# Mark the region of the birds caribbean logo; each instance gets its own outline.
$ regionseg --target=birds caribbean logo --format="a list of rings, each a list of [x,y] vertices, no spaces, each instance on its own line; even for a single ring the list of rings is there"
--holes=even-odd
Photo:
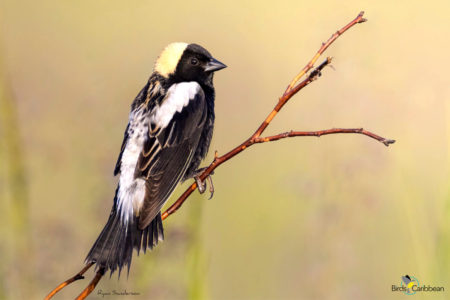
[[[419,287],[419,282],[417,278],[413,277],[414,276],[404,275],[406,276],[402,276],[402,281],[401,285],[403,288],[403,286],[407,289],[403,292],[407,295],[413,295],[417,292],[416,291],[414,288],[415,285],[417,289],[418,285]]]

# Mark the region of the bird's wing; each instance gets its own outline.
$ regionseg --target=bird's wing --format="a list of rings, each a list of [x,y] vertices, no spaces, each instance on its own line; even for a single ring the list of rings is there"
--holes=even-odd
[[[161,104],[153,109],[150,116],[148,137],[144,143],[143,148],[137,163],[135,173],[135,178],[145,178],[146,186],[144,201],[139,211],[139,228],[143,229],[154,219],[176,186],[180,181],[189,165],[196,150],[199,139],[206,121],[207,107],[204,92],[196,82],[174,84],[168,91]]]

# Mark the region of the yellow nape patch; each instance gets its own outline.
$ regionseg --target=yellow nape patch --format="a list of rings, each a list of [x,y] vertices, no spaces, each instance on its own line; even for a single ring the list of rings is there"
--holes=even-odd
[[[180,42],[175,42],[177,43],[172,43],[167,46],[160,55],[155,64],[154,71],[165,77],[167,77],[171,74],[175,72],[178,62],[182,55],[188,44]]]

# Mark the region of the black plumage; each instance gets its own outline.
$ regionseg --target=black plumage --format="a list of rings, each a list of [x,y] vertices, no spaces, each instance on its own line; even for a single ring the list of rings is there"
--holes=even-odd
[[[107,223],[86,258],[86,262],[96,262],[97,266],[114,271],[128,264],[128,270],[131,263],[133,248],[138,251],[154,247],[163,237],[161,214],[162,207],[179,182],[194,177],[202,159],[206,156],[211,141],[214,123],[214,103],[215,95],[213,83],[213,73],[226,66],[214,59],[208,51],[196,44],[173,43],[169,45],[157,60],[154,71],[147,83],[132,103],[129,121],[125,131],[120,153],[114,171],[114,175],[120,174],[119,182],[114,199],[114,204]]]

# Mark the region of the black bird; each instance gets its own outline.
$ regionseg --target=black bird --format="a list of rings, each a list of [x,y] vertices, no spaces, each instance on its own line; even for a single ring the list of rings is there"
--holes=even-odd
[[[154,247],[164,238],[161,214],[161,209],[179,182],[197,176],[200,162],[207,154],[212,136],[215,116],[214,111],[215,93],[213,83],[213,73],[227,66],[213,58],[207,50],[197,44],[173,43],[165,48],[155,63],[154,70],[147,83],[132,103],[131,110],[120,153],[114,171],[114,175],[120,175],[112,209],[107,223],[86,258],[86,263],[95,262],[98,268],[109,269],[112,273],[117,269],[121,270],[125,263],[130,269],[133,249],[145,251]],[[199,189],[202,193],[205,187],[201,184]]]

